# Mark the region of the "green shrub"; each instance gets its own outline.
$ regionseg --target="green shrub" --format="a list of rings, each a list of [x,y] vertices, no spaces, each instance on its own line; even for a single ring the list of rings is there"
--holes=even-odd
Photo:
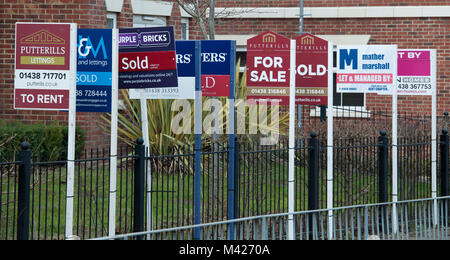
[[[57,161],[66,159],[67,151],[67,126],[59,126],[55,124],[49,125],[38,124],[30,125],[26,125],[18,122],[8,124],[0,122],[0,154],[6,159],[11,160],[15,158],[17,159],[21,148],[21,143],[25,141],[30,143],[33,159],[41,161]],[[77,126],[76,133],[76,155],[80,156],[84,145],[84,132]]]

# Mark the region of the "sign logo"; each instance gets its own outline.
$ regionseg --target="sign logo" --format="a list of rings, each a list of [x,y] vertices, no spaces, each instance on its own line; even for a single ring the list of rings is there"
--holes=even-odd
[[[302,36],[301,43],[303,45],[313,45],[315,44],[315,40],[314,37],[310,36],[311,35],[307,35],[303,37]]]
[[[65,44],[65,40],[55,35],[44,29],[27,36],[22,38],[21,41],[22,44]]]
[[[103,37],[101,37],[96,49],[89,37],[85,38],[82,37],[84,36],[79,36],[78,53],[80,59],[86,59],[88,55],[92,52],[92,53],[95,59],[98,55],[100,51],[102,51],[103,57],[104,60],[108,59],[108,57]]]
[[[339,69],[342,70],[346,69],[349,66],[351,66],[353,70],[357,70],[358,68],[358,49],[351,49],[349,50],[345,49],[341,49],[340,52],[340,64]]]
[[[275,35],[271,33],[268,33],[264,35],[263,38],[263,43],[276,43],[276,35]]]
[[[166,47],[170,45],[171,44],[171,40],[170,33],[167,31],[159,31],[155,32],[144,32],[140,33],[140,44],[141,46],[150,47]]]

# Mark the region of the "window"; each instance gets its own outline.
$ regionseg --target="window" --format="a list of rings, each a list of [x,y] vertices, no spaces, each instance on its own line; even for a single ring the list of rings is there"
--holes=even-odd
[[[362,93],[337,93],[336,80],[336,73],[334,73],[333,78],[333,94],[334,92],[333,105],[336,106],[353,106],[364,107],[365,105],[365,95]],[[334,51],[333,56],[333,68],[337,68],[337,53],[338,52]]]
[[[106,28],[108,29],[112,29],[117,28],[117,14],[115,13],[108,13],[107,16],[107,23]]]
[[[181,40],[189,40],[189,19],[187,18],[181,18]]]
[[[158,16],[147,16],[135,15],[133,18],[133,27],[137,28],[142,27],[142,28],[147,27],[161,27],[166,26],[167,22],[167,21],[166,17]]]
[[[370,113],[365,109],[366,97],[364,93],[337,93],[337,78],[336,73],[333,73],[333,95],[334,117],[352,117],[365,118],[370,117]],[[322,107],[317,106],[316,109],[312,109],[309,116],[316,117],[325,117],[326,110]],[[333,68],[337,68],[337,53],[338,52],[334,51],[333,56]]]

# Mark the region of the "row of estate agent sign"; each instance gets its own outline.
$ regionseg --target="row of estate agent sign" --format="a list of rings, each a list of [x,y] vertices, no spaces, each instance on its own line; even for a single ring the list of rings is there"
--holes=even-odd
[[[77,29],[77,24],[16,23],[16,43],[14,109],[69,111],[69,123],[66,213],[66,238],[73,239],[74,165],[76,112],[111,112],[111,146],[109,219],[115,219],[116,198],[115,194],[116,184],[118,89],[129,89],[130,99],[141,99],[141,115],[146,115],[146,99],[195,99],[195,203],[194,216],[196,225],[200,223],[200,176],[201,172],[200,151],[202,127],[201,104],[202,96],[224,96],[229,98],[231,108],[235,104],[236,41],[175,41],[173,27],[114,29]],[[295,105],[328,105],[327,182],[328,234],[330,238],[333,234],[333,116],[333,78],[336,73],[337,93],[376,93],[382,95],[392,95],[393,104],[392,151],[392,201],[397,202],[397,123],[397,95],[432,95],[432,196],[437,197],[436,151],[436,50],[398,50],[396,45],[337,46],[337,68],[333,68],[333,44],[311,34],[304,34],[293,40],[269,31],[249,39],[247,43],[247,103],[289,105],[289,173],[288,180],[289,212],[294,213]],[[234,110],[230,109],[229,117],[230,139],[229,159],[234,157],[235,124]],[[234,190],[234,162],[230,159],[229,167],[229,190]],[[144,144],[148,146],[148,134],[146,116],[141,116]],[[294,239],[294,224],[293,215],[288,215],[289,239]],[[109,221],[109,236],[115,235],[115,221]],[[147,183],[147,202],[151,202],[151,184]],[[229,205],[228,219],[234,219],[233,205]],[[147,205],[147,219],[152,220],[151,206]],[[152,229],[151,221],[147,222],[147,231]],[[394,218],[393,232],[397,228]],[[396,217],[395,205],[392,217]],[[235,200],[230,196],[229,204]],[[147,176],[152,174],[148,167]]]
[[[118,44],[112,44],[112,30],[104,29],[79,29],[76,38],[70,36],[70,24],[46,24],[18,23],[16,27],[16,50],[14,104],[16,109],[61,110],[69,110],[69,93],[71,79],[76,78],[77,112],[111,112],[112,58],[113,48],[119,48],[119,89],[133,89],[130,93],[131,98],[164,99],[195,99],[195,83],[194,44],[190,41],[174,41],[173,27],[120,29]],[[431,72],[436,56],[433,50],[397,50],[396,45],[366,45],[362,46],[337,46],[337,92],[392,94],[395,88],[399,95],[431,95],[436,83]],[[254,104],[262,101],[277,102],[283,105],[289,105],[290,64],[291,40],[272,32],[267,32],[248,40],[247,48],[247,72],[248,104]],[[329,64],[328,53],[333,51],[328,48],[328,42],[310,34],[305,34],[296,38],[295,54],[296,58],[296,104],[327,105]],[[229,96],[231,68],[231,41],[202,41],[201,48],[202,96]],[[76,56],[76,68],[69,65]],[[395,80],[398,68],[397,83]]]

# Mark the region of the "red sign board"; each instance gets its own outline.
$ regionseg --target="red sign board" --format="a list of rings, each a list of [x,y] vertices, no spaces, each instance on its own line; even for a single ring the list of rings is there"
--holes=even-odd
[[[173,68],[176,68],[176,60],[168,58],[175,53],[171,51],[159,52],[147,52],[123,53],[119,53],[120,66],[119,67],[119,72],[131,72],[154,71],[164,71],[173,70]]]
[[[296,38],[296,104],[305,105],[327,105],[328,95],[328,42],[320,38],[310,34],[304,34]]]
[[[290,39],[270,31],[269,31],[248,40],[247,45],[247,103],[252,104],[277,102],[281,105],[289,105],[290,67]]]
[[[69,70],[70,62],[70,24],[17,24],[16,35],[16,69],[56,70]]]
[[[71,40],[75,41],[75,37],[70,35],[76,35],[76,24],[27,23],[17,23],[16,27],[15,75],[14,108],[19,109],[42,110],[68,110],[70,90],[75,88],[75,66],[71,66]]]
[[[19,106],[25,109],[32,109],[38,107],[42,107],[48,109],[56,109],[58,110],[69,107],[69,90],[58,90],[20,89],[16,89],[15,94],[15,99],[16,107]]]
[[[202,75],[201,83],[202,91],[202,96],[219,97],[228,97],[230,92],[230,76],[228,75]]]

